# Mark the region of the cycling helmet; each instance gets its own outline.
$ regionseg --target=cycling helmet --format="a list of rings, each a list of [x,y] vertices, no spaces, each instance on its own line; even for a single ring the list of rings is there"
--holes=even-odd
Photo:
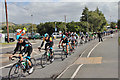
[[[16,35],[16,39],[18,40],[23,38],[22,37],[21,35]]]
[[[49,35],[47,33],[43,36],[45,37],[48,37]]]
[[[74,36],[74,34],[71,35]]]
[[[63,38],[66,38],[65,34],[64,36],[63,34]]]

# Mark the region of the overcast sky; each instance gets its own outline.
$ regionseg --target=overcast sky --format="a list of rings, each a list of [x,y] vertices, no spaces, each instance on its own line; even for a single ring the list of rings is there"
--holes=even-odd
[[[64,15],[68,16],[67,17],[67,22],[75,21],[79,21],[83,10],[86,5],[90,11],[91,9],[93,12],[96,8],[97,7],[103,12],[108,22],[109,21],[117,21],[118,17],[118,0],[109,0],[109,3],[108,0],[76,0],[9,0],[8,5],[8,17],[9,22],[13,22],[17,24],[28,23],[32,23],[39,24],[41,22],[45,22],[60,21],[64,22]],[[0,22],[5,22],[5,15],[4,4],[4,0],[0,1]],[[111,19],[110,17],[111,15]],[[31,16],[32,15],[34,16]]]

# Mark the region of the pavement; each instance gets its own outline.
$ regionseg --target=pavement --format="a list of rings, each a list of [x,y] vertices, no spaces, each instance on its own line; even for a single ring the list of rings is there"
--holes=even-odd
[[[118,34],[116,33],[113,38],[110,38],[110,36],[105,37],[103,42],[98,42],[98,38],[97,40],[93,40],[88,43],[87,43],[83,45],[79,45],[79,47],[77,47],[75,53],[69,56],[63,61],[61,60],[60,55],[61,49],[58,48],[57,45],[54,45],[55,57],[55,61],[51,64],[48,65],[44,68],[43,68],[39,65],[38,64],[34,73],[25,77],[25,80],[28,78],[33,78],[31,79],[38,78],[48,78],[52,79],[67,78],[71,79],[74,78],[118,78],[118,44]],[[0,67],[0,72],[2,72],[0,76],[3,77],[7,77],[9,70],[11,66],[12,65],[6,66],[7,65],[12,63],[10,61],[9,63],[3,64],[1,68]],[[37,53],[38,53],[36,49],[36,55],[34,56],[38,63],[41,61],[39,60],[42,53],[39,54],[39,57]],[[56,39],[55,44],[58,44],[58,40],[57,41]],[[35,46],[36,46],[39,44],[37,43]]]

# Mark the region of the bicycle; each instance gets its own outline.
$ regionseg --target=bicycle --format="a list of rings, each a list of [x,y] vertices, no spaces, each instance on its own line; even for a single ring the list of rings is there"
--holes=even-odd
[[[61,58],[62,62],[66,57],[67,59],[67,54],[66,45],[63,45],[63,49],[61,53]]]
[[[81,38],[83,39],[80,39],[80,44],[85,44],[85,38]]]
[[[74,54],[75,48],[76,45],[77,47],[77,42],[75,42],[75,45],[74,47],[74,43],[71,43],[72,51],[71,50],[69,46],[69,50],[70,56],[73,52]]]
[[[52,63],[54,59],[54,50],[52,54],[50,53],[49,48],[48,46],[47,48],[47,52],[44,53],[41,58],[40,61],[42,68],[44,68],[48,63],[48,62]],[[44,50],[45,50],[45,49],[44,48]],[[40,51],[40,50],[39,49],[39,51]]]
[[[67,52],[66,45],[63,45],[63,49],[61,53],[61,58],[62,62],[65,58],[67,58],[68,53]],[[72,51],[69,47],[69,55],[71,55]]]
[[[76,39],[75,44],[76,48],[78,45],[78,41]]]
[[[8,78],[10,80],[14,80],[12,79],[18,80],[22,77],[25,77],[25,75],[24,75],[26,72],[30,75],[31,74],[35,71],[36,65],[36,60],[34,58],[30,58],[29,61],[31,62],[33,69],[32,73],[29,73],[30,66],[29,65],[27,61],[28,57],[27,56],[22,58],[26,60],[20,61],[20,57],[16,56],[13,56],[11,60],[13,61],[14,59],[13,58],[19,59],[18,62],[17,62],[14,64],[12,66],[9,71]]]

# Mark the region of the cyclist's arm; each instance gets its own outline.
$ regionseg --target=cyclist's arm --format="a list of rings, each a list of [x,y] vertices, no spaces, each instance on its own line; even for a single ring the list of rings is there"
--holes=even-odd
[[[59,46],[62,40],[60,39],[59,44]]]
[[[72,37],[70,37],[69,42],[72,40]]]
[[[42,43],[40,47],[43,47],[45,39],[44,37]]]
[[[16,46],[15,50],[14,48],[14,53],[11,55],[13,55],[17,52],[19,48],[22,48],[21,47],[20,43],[17,43]],[[22,49],[20,49],[20,50],[21,50]]]
[[[68,40],[68,43],[71,49],[72,49],[70,42]]]

